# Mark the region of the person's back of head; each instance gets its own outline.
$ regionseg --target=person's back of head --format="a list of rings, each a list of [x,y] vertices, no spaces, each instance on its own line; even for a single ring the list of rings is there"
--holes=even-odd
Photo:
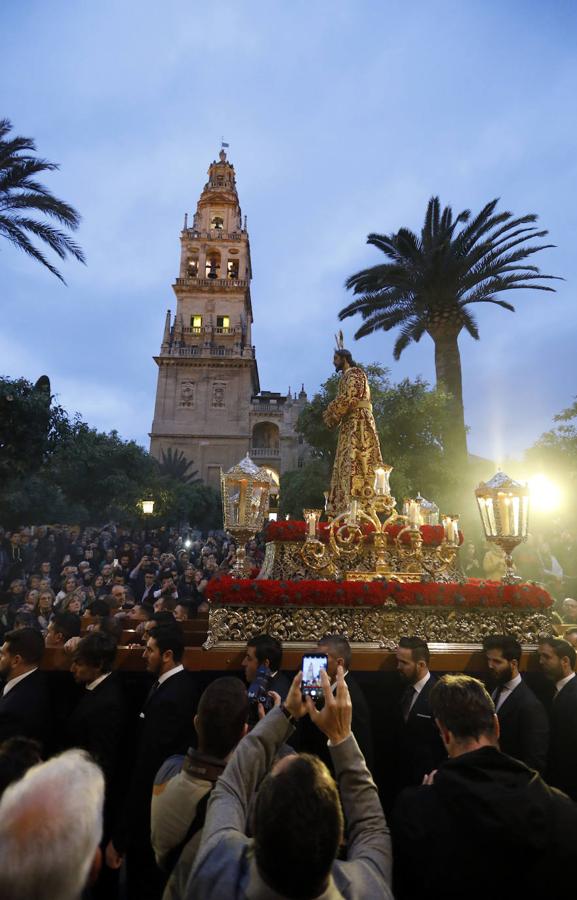
[[[265,778],[257,795],[253,826],[255,855],[259,873],[270,888],[285,897],[303,900],[318,897],[324,890],[343,835],[343,817],[337,787],[325,764],[315,756],[303,754],[286,758]]]
[[[9,654],[13,657],[20,656],[23,664],[27,666],[38,666],[42,660],[44,652],[44,640],[41,633],[37,628],[23,627],[11,631],[6,634],[4,639],[8,649]]]
[[[0,802],[0,898],[7,900],[79,900],[92,869],[98,866],[104,792],[104,778],[99,768],[83,751],[71,750],[30,769],[22,779],[7,788]]]
[[[54,617],[52,624],[54,633],[62,635],[62,640],[64,644],[70,638],[79,636],[81,632],[81,623],[80,616],[71,612],[59,612]]]
[[[224,760],[231,752],[244,734],[248,713],[248,698],[246,688],[238,678],[230,677],[221,677],[212,682],[204,691],[199,702],[195,725],[199,740],[199,751]]]
[[[482,740],[489,743],[496,743],[498,735],[495,730],[496,721],[494,704],[484,685],[477,679],[464,675],[444,675],[437,681],[429,695],[430,706],[434,717],[440,725],[442,735],[444,730],[451,733],[457,742],[465,744]]]
[[[22,777],[29,768],[41,762],[41,747],[38,741],[24,737],[12,737],[7,739],[0,744],[0,798],[8,786]]]
[[[114,636],[101,629],[99,630],[90,632],[83,637],[76,648],[74,654],[74,659],[88,664],[98,669],[103,673],[111,672],[116,657],[117,647],[117,641]]]

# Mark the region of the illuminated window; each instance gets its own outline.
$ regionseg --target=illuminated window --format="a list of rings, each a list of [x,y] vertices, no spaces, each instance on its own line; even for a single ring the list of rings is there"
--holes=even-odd
[[[231,260],[229,258],[227,265],[227,273],[229,278],[238,278],[239,268],[239,260],[235,259]]]
[[[194,278],[198,277],[198,258],[192,257],[194,258],[189,258],[188,263],[188,276]]]
[[[226,329],[230,328],[230,320],[229,316],[217,316],[217,328],[226,328]]]
[[[196,329],[200,329],[202,326],[202,316],[200,315],[195,315],[191,316],[191,327]]]

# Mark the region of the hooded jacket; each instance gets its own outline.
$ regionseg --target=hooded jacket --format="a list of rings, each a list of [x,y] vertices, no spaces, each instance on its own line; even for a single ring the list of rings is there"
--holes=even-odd
[[[432,784],[407,789],[400,794],[393,814],[394,892],[398,900],[417,897],[421,891],[433,897],[474,899],[499,894],[513,888],[516,895],[528,900],[545,896],[569,884],[574,859],[577,830],[577,805],[563,794],[545,783],[537,772],[493,747],[484,747],[446,761],[440,766]]]

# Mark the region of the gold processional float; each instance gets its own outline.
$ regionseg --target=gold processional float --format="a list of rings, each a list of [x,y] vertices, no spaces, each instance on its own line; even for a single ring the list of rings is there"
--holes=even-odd
[[[526,646],[535,644],[540,633],[551,633],[550,599],[543,589],[522,583],[514,571],[511,552],[528,537],[529,488],[499,471],[488,482],[480,484],[475,493],[486,540],[503,550],[507,571],[499,584],[465,580],[456,561],[461,538],[457,515],[440,516],[437,505],[419,496],[405,500],[400,514],[389,488],[390,465],[375,470],[373,501],[362,506],[353,496],[348,510],[323,523],[321,509],[305,509],[302,539],[267,541],[263,566],[253,579],[244,546],[262,530],[268,517],[269,497],[277,485],[267,470],[258,467],[248,456],[221,477],[225,529],[236,539],[237,551],[231,578],[209,581],[209,629],[205,649],[242,642],[259,633],[270,633],[294,647],[317,640],[325,633],[345,634],[357,646],[393,649],[402,635],[417,634],[432,643],[470,647],[489,633],[514,633]],[[290,603],[295,588],[310,590],[313,582],[329,582],[351,594],[351,605],[308,605]],[[404,584],[418,600],[419,586],[438,586],[441,595],[452,590],[456,601],[442,606],[423,604],[401,605],[395,597],[404,596]],[[277,599],[285,586],[287,596],[268,605],[251,602],[251,594],[272,585]],[[362,606],[362,587],[368,584],[383,588],[382,605]],[[458,600],[465,593],[480,596],[478,605],[461,605]],[[483,605],[485,593],[503,599],[502,605]],[[441,542],[426,542],[427,532],[443,530]],[[537,606],[522,603],[524,590],[540,600]]]
[[[474,491],[486,540],[502,549],[506,571],[501,583],[465,580],[458,566],[458,548],[462,541],[458,515],[440,515],[438,506],[420,496],[406,499],[399,514],[389,483],[392,467],[382,461],[366,375],[342,347],[342,334],[333,361],[341,376],[338,394],[324,412],[325,424],[339,429],[330,489],[325,495],[325,509],[303,509],[304,522],[269,523],[264,562],[259,574],[253,579],[245,547],[263,528],[268,517],[270,496],[277,486],[270,472],[256,465],[248,456],[221,476],[224,528],[236,539],[237,551],[231,576],[213,579],[208,583],[209,629],[205,648],[245,641],[256,634],[269,633],[295,646],[317,640],[325,633],[345,634],[351,642],[367,647],[395,648],[401,635],[418,635],[433,643],[468,645],[478,643],[486,633],[512,633],[525,644],[535,644],[539,634],[551,631],[551,598],[540,586],[523,584],[515,574],[511,554],[515,547],[528,538],[529,488],[500,471]]]

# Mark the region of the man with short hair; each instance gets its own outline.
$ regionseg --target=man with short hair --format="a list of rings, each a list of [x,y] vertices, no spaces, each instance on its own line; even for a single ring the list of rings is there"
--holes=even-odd
[[[388,830],[375,786],[351,730],[352,707],[342,668],[338,666],[336,694],[333,694],[327,673],[320,673],[325,702],[323,709],[317,711],[309,696],[304,703],[301,694],[302,672],[296,674],[284,705],[272,709],[238,745],[214,789],[208,806],[201,844],[187,886],[186,900],[202,900],[234,897],[285,898],[365,898],[389,900],[392,863]],[[328,739],[340,792],[325,765],[316,757],[306,754],[290,755],[273,764],[278,750],[292,734],[295,722],[307,713]],[[245,834],[248,805],[258,787],[253,819],[253,840]],[[336,860],[344,835],[345,821],[348,837],[346,861]]]
[[[54,617],[50,623],[49,623],[45,639],[45,645],[48,649],[56,647],[63,648],[67,641],[71,638],[80,636],[81,630],[81,623],[80,616],[74,613],[66,612],[58,612]]]
[[[499,745],[502,752],[522,761],[531,768],[535,768],[542,774],[545,770],[549,738],[549,725],[544,707],[523,680],[519,670],[519,666],[522,652],[520,643],[511,635],[488,635],[483,640],[483,647],[491,677],[491,684],[494,688],[492,696],[500,727]]]
[[[479,680],[463,675],[444,675],[430,692],[430,705],[449,756],[422,786],[406,788],[398,797],[392,824],[395,866],[395,897],[399,900],[414,900],[419,897],[441,897],[445,900],[483,900],[500,892],[499,885],[514,885],[517,897],[564,896],[574,861],[574,838],[577,828],[577,807],[566,797],[547,785],[535,771],[501,752],[498,747],[499,725],[492,700]]]
[[[550,709],[550,742],[546,777],[548,782],[568,794],[573,800],[577,801],[577,680],[575,676],[576,652],[575,648],[565,640],[554,637],[545,637],[539,640],[539,662],[546,677],[555,684],[555,690]]]
[[[21,780],[9,786],[0,801],[0,895],[3,900],[23,900],[28,897],[37,900],[80,900],[84,889],[94,880],[101,863],[99,843],[102,829],[102,811],[104,783],[101,771],[82,751],[70,750],[30,769]]]
[[[128,900],[157,900],[161,897],[164,880],[156,866],[150,840],[150,815],[152,790],[155,776],[162,763],[172,754],[184,754],[190,745],[193,733],[193,720],[196,709],[196,691],[194,681],[182,664],[185,646],[182,629],[174,620],[171,624],[159,625],[150,632],[143,655],[146,661],[147,669],[155,678],[139,717],[141,729],[127,797],[106,851],[107,864],[112,868],[119,868],[126,853],[128,885]]]
[[[360,749],[365,759],[369,771],[373,771],[374,754],[370,711],[363,692],[351,672],[352,651],[347,636],[336,634],[326,634],[318,641],[317,652],[327,656],[327,672],[333,693],[336,689],[336,676],[339,665],[343,669],[345,681],[349,692],[353,708],[351,728]],[[330,753],[321,733],[308,717],[303,717],[299,723],[295,737],[294,746],[301,751],[316,754],[332,771],[332,761]]]
[[[246,682],[250,685],[254,680],[259,666],[267,666],[271,672],[270,690],[276,692],[284,701],[290,687],[290,683],[284,674],[279,671],[282,663],[282,645],[279,640],[268,634],[260,634],[250,639],[247,643],[242,665]]]
[[[194,721],[198,742],[197,750],[190,746],[186,756],[173,756],[163,764],[155,778],[151,812],[151,828],[152,844],[158,865],[169,877],[163,900],[181,900],[198,847],[210,793],[222,773],[235,746],[247,731],[248,701],[247,693],[238,678],[222,677],[212,682],[202,694]]]
[[[404,688],[400,703],[398,759],[396,778],[397,790],[403,787],[421,784],[425,775],[437,767],[446,755],[429,703],[430,694],[437,680],[429,671],[430,652],[426,640],[415,636],[400,637],[396,653],[398,673]]]
[[[36,739],[43,743],[47,740],[50,724],[50,701],[43,674],[39,670],[44,651],[44,643],[41,633],[33,628],[23,628],[8,632],[0,649],[0,677],[4,679],[0,700],[0,742],[14,736],[28,737]]]
[[[66,721],[66,746],[85,749],[102,768],[105,779],[105,793],[102,847],[105,851],[117,810],[119,789],[117,778],[122,741],[125,736],[125,701],[123,692],[116,675],[112,672],[117,650],[116,640],[103,630],[89,632],[81,639],[75,651],[71,665],[71,672],[76,683],[84,687],[83,695]],[[117,891],[117,876],[108,867],[104,867],[91,895],[96,900],[106,900]]]

